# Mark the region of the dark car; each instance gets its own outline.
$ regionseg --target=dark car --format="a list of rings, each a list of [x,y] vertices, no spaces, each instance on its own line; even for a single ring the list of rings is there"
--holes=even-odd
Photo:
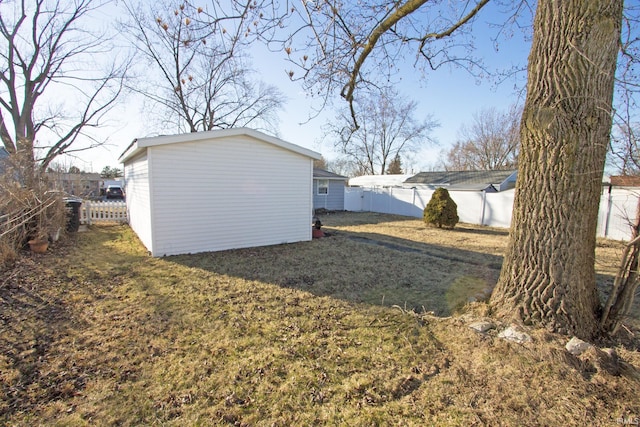
[[[117,186],[108,186],[105,192],[106,198],[107,199],[124,199],[124,193],[121,187]]]

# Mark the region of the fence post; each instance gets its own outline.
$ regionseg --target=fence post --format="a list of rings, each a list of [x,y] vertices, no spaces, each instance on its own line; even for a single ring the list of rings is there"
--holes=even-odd
[[[609,233],[610,219],[611,212],[612,208],[612,185],[609,185],[607,195],[606,211],[605,215],[604,226],[604,238],[608,238]]]
[[[482,201],[481,214],[480,225],[484,225],[485,217],[485,209],[486,205],[487,195],[486,189],[483,189],[482,192]]]
[[[89,226],[90,225],[92,224],[91,217],[91,203],[90,201],[86,201],[84,205],[84,209],[86,217],[86,222]]]

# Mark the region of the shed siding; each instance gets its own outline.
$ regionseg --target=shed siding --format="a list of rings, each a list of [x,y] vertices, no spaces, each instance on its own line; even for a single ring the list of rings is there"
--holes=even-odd
[[[152,195],[154,202],[154,256],[211,251],[311,240],[311,222],[312,200],[310,192],[313,159],[244,135],[207,142],[190,142],[149,147],[152,155],[153,182]]]
[[[149,162],[146,152],[140,156],[126,163],[124,167],[125,179],[125,193],[127,202],[129,222],[131,227],[138,235],[141,241],[149,251],[153,251],[151,208],[149,181]]]
[[[329,210],[344,210],[344,197],[345,181],[339,180],[328,180],[328,194],[318,194],[318,181],[322,180],[322,178],[314,178],[313,183],[313,210],[323,208]]]

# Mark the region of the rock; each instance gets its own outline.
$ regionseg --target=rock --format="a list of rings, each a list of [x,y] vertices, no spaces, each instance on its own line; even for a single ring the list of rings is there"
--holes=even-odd
[[[528,342],[532,342],[531,336],[526,333],[522,331],[516,326],[512,325],[504,330],[498,334],[498,337],[503,339],[521,344]]]
[[[484,333],[491,329],[495,329],[495,325],[493,323],[485,321],[478,321],[469,325],[469,328],[473,329],[479,332]]]
[[[580,355],[593,346],[593,345],[582,340],[574,336],[565,346],[566,350],[570,353],[576,356]]]

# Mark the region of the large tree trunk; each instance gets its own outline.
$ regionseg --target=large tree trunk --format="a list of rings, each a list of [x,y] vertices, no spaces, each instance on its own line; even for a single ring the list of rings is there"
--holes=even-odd
[[[596,229],[602,177],[611,126],[613,87],[623,4],[622,0],[544,0],[539,2],[534,23],[534,38],[529,58],[527,96],[521,123],[521,147],[516,194],[509,245],[499,280],[491,300],[492,307],[498,316],[514,316],[528,324],[538,324],[557,332],[589,338],[597,332],[600,303],[596,289],[594,262]]]

